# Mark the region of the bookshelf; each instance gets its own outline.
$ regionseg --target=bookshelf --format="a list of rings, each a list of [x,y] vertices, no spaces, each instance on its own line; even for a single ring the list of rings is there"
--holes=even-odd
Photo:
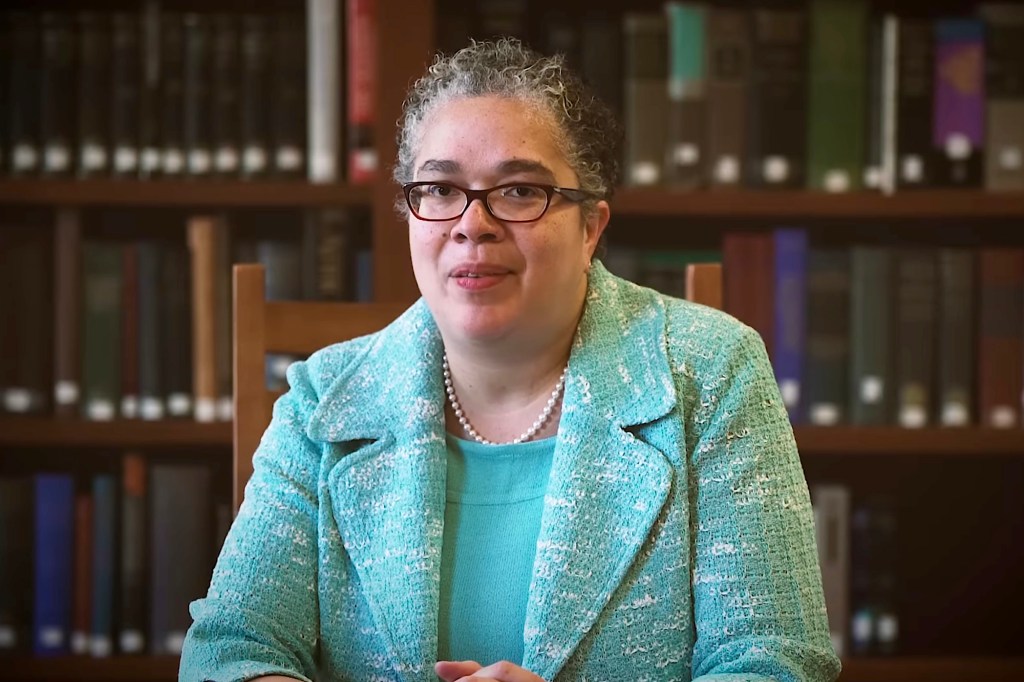
[[[439,40],[436,19],[445,1],[377,0],[378,25],[388,27],[377,44],[376,97],[373,136],[381,164],[379,181],[358,185],[343,182],[316,184],[300,180],[153,180],[0,178],[0,209],[107,209],[124,210],[293,209],[298,211],[342,207],[368,211],[372,233],[375,301],[411,302],[416,296],[404,226],[392,211],[395,191],[387,177],[388,164],[395,154],[395,125],[407,85],[421,70]],[[858,223],[864,230],[893,221],[918,223],[925,242],[934,220],[978,222],[987,236],[990,232],[984,221],[1002,225],[1024,223],[1024,192],[990,192],[978,189],[928,189],[886,196],[868,191],[837,194],[800,190],[698,190],[622,187],[614,197],[612,236],[627,230],[643,232],[642,243],[676,246],[686,241],[684,236],[663,234],[665,221],[695,218],[719,233],[738,223],[790,221]],[[810,472],[850,476],[867,490],[876,478],[911,482],[926,470],[942,469],[938,482],[948,485],[958,467],[978,465],[990,471],[1006,470],[1011,481],[1019,480],[1024,466],[1024,433],[1018,429],[1000,430],[974,426],[962,428],[830,427],[798,426],[795,430],[802,457]],[[231,443],[231,422],[204,424],[187,421],[127,421],[102,422],[0,416],[0,461],[6,452],[48,450],[88,453],[98,449],[148,448],[189,453],[213,450],[227,454]],[[907,682],[911,680],[1024,679],[1024,657],[977,651],[977,655],[951,655],[942,647],[925,652],[889,657],[844,658],[843,682]],[[100,680],[153,682],[176,679],[177,658],[116,656],[108,659],[73,657],[44,660],[20,658],[0,661],[0,680]],[[970,613],[968,594],[960,592],[952,612],[970,615],[975,624],[987,614]],[[965,574],[983,581],[990,566],[981,560],[965,567]],[[968,497],[978,508],[986,503],[986,491],[975,491]],[[926,581],[923,588],[938,599],[943,585]],[[965,517],[956,536],[968,535],[972,520]],[[1024,602],[1019,586],[1009,597],[1012,604]],[[1008,557],[1023,566],[1019,547]],[[887,3],[898,8],[910,4],[898,1]]]

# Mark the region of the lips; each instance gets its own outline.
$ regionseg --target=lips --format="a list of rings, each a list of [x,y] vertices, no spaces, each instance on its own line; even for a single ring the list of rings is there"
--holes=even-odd
[[[461,264],[452,269],[450,276],[454,278],[475,278],[501,276],[510,273],[509,269],[501,266],[490,264],[477,263],[475,264]]]

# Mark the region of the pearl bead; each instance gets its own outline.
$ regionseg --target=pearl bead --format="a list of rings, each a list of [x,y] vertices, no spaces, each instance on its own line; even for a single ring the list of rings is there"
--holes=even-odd
[[[442,367],[447,396],[453,411],[459,423],[470,437],[479,443],[487,445],[495,444],[480,435],[469,422],[457,398],[446,353],[444,353]],[[549,398],[543,411],[526,432],[509,442],[516,444],[528,441],[536,434],[551,415],[560,398],[569,366],[565,367],[559,378]]]

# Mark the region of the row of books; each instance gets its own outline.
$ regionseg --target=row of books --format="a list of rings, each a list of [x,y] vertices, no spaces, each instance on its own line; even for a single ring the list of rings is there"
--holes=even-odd
[[[460,22],[447,14],[439,24],[443,44],[454,50],[467,32],[482,37],[512,33],[547,51],[564,53],[599,93],[621,113],[627,130],[623,181],[629,185],[662,185],[683,188],[715,187],[800,188],[836,192],[957,186],[1004,190],[1024,190],[1024,5],[983,3],[961,14],[882,13],[867,0],[830,0],[750,5],[712,1],[665,1],[659,11],[628,9],[619,14],[586,6],[577,10],[536,5],[528,0],[477,0],[474,11]]]
[[[171,217],[169,230],[140,239],[132,228],[135,221],[149,219],[144,215],[104,214],[92,225],[77,210],[61,209],[52,231],[34,226],[13,226],[0,229],[0,271],[5,290],[21,294],[0,299],[0,412],[54,414],[91,420],[193,418],[204,421],[232,419],[231,272],[232,263],[261,262],[266,268],[267,296],[275,300],[371,300],[372,254],[365,244],[367,228],[358,215],[337,208],[265,217],[218,214],[184,216],[178,224]],[[274,383],[283,380],[280,362],[268,364]]]
[[[719,250],[687,252],[651,252],[612,247],[605,261],[613,272],[681,298],[686,264],[697,261],[723,262],[724,309],[760,332],[773,364],[784,401],[794,424],[829,425],[897,425],[906,428],[979,425],[992,428],[1022,428],[1021,406],[1024,401],[1024,247],[979,248],[857,243],[845,249],[815,242],[803,229],[725,232]]]
[[[839,656],[868,656],[897,654],[900,648],[900,623],[897,595],[900,588],[896,558],[899,539],[895,500],[887,494],[854,495],[847,484],[828,482],[811,482],[810,489],[818,553],[830,632],[835,650]]]
[[[215,496],[215,477],[209,465],[157,462],[133,452],[123,454],[119,467],[96,473],[50,471],[0,477],[0,653],[47,657],[71,654],[104,657],[116,654],[179,654],[190,621],[188,603],[206,594],[214,562],[231,520],[230,503]]]
[[[0,169],[14,175],[156,178],[293,178],[321,182],[367,182],[377,175],[372,130],[375,14],[374,0],[311,0],[294,10],[188,11],[147,0],[138,11],[56,7],[2,11],[0,19],[4,57],[0,66],[5,104],[0,115]]]

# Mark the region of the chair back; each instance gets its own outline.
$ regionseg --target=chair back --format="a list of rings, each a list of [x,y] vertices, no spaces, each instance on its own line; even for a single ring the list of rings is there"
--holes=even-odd
[[[291,354],[304,357],[325,346],[380,330],[405,310],[406,305],[395,303],[363,303],[304,301],[269,301],[265,294],[265,267],[259,264],[238,264],[233,267],[233,372],[234,376],[233,489],[234,508],[236,513],[242,501],[245,486],[253,471],[252,457],[270,421],[273,403],[282,394],[267,389],[265,368],[267,353]]]
[[[685,276],[685,295],[687,300],[718,309],[722,309],[723,303],[722,267],[720,263],[697,263],[687,265]]]

